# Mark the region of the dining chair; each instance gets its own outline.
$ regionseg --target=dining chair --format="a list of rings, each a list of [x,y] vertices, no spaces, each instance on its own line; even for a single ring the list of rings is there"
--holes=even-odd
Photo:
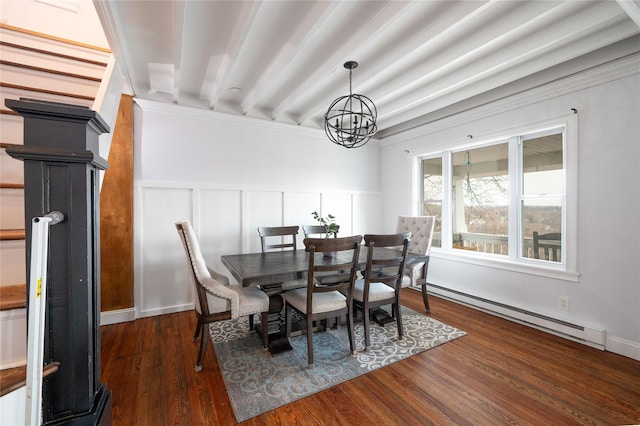
[[[325,226],[321,225],[303,225],[302,227],[305,238],[327,238],[327,234]],[[335,275],[330,273],[320,274],[322,273],[316,273],[316,279],[322,281],[324,280],[323,275],[327,275],[330,279]],[[335,225],[336,232],[332,236],[337,237],[339,230],[339,225]]]
[[[313,346],[313,322],[324,319],[333,318],[346,315],[351,354],[355,353],[355,346],[353,322],[353,316],[352,293],[358,267],[358,259],[362,235],[342,238],[305,238],[304,242],[309,258],[307,278],[307,285],[303,288],[295,289],[284,293],[285,307],[286,335],[290,335],[292,323],[292,315],[295,310],[306,322],[306,326],[308,357],[308,365],[311,369],[314,363]],[[314,278],[318,272],[333,272],[344,278],[330,283],[321,283]],[[324,256],[324,252],[334,252],[333,258]],[[348,271],[347,275],[341,274],[340,271]]]
[[[305,238],[322,237],[326,237],[327,232],[325,226],[321,225],[303,225],[302,227]],[[336,237],[339,230],[339,225],[335,225],[336,231],[333,237]]]
[[[281,249],[288,249],[297,250],[297,235],[299,230],[299,226],[283,226],[281,227],[258,227],[258,232],[261,242],[262,253],[272,250]],[[270,243],[277,239],[278,242]]]
[[[281,250],[286,249],[297,250],[297,235],[299,230],[299,226],[284,226],[282,227],[258,227],[258,231],[261,241],[262,252],[264,253],[279,249]],[[280,291],[285,291],[291,289],[303,287],[305,284],[302,280],[302,274],[295,280],[290,280],[283,283],[273,284],[269,286],[264,286],[266,291],[274,291],[277,289]],[[276,242],[271,242],[275,238],[281,238]]]
[[[411,233],[405,233],[380,235],[368,234],[364,235],[364,244],[367,249],[367,261],[363,278],[356,280],[354,285],[353,296],[354,311],[362,309],[364,316],[365,352],[370,349],[370,318],[372,309],[391,304],[392,318],[396,318],[399,340],[403,340],[403,329],[400,305],[400,293],[403,271]],[[383,250],[392,248],[396,251]]]
[[[542,250],[543,255],[542,259],[549,260],[557,262],[561,262],[561,233],[553,233],[539,234],[536,230],[533,233],[533,243],[534,259],[541,259],[540,252]]]
[[[396,232],[399,233],[411,232],[411,237],[408,247],[408,252],[413,253],[428,255],[430,251],[432,240],[435,221],[435,216],[399,216],[397,224]],[[417,280],[423,276],[428,272],[422,268],[428,268],[428,263],[424,262],[418,262],[410,265],[406,265],[403,272],[402,285],[407,285],[413,287],[417,285]]]
[[[249,316],[251,330],[253,323],[252,319],[254,314],[260,313],[262,323],[267,324],[266,314],[269,308],[269,296],[259,289],[254,287],[243,287],[236,285],[229,285],[229,278],[208,267],[201,252],[198,240],[189,221],[182,220],[176,222],[175,225],[183,245],[191,273],[191,282],[196,294],[194,305],[197,320],[197,324],[193,340],[197,341],[200,336],[201,340],[198,358],[195,367],[195,371],[201,371],[208,342],[208,324],[218,321],[238,318],[242,316]],[[268,341],[266,327],[263,327],[262,335],[264,346],[267,347]]]

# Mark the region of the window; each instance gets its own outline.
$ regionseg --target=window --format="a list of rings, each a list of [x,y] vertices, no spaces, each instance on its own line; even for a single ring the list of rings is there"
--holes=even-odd
[[[435,216],[434,231],[432,242],[432,247],[441,247],[441,220],[442,210],[443,190],[442,157],[422,159],[423,182],[422,215],[429,216]]]
[[[433,247],[440,247],[443,253],[465,253],[476,259],[485,259],[522,265],[530,269],[550,269],[569,272],[577,278],[575,272],[576,156],[575,118],[566,118],[537,129],[524,129],[514,134],[464,146],[454,146],[446,151],[419,156],[421,214],[437,216]]]
[[[502,142],[479,148],[465,150],[452,153],[452,232],[453,248],[508,255],[509,203],[509,172],[508,143]]]

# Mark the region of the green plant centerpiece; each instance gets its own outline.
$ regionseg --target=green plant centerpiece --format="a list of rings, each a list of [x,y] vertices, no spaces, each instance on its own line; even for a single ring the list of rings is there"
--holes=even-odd
[[[313,211],[312,214],[313,218],[319,222],[325,229],[325,238],[333,237],[337,236],[338,231],[340,226],[335,223],[335,218],[333,215],[329,214],[325,217],[320,216],[317,211]],[[323,255],[326,258],[332,258],[335,254],[332,252],[324,252]]]
[[[335,237],[338,232],[339,226],[335,222],[335,218],[333,215],[329,214],[325,217],[320,216],[317,211],[313,211],[312,214],[313,218],[319,222],[325,229],[325,237],[327,238],[331,237]]]

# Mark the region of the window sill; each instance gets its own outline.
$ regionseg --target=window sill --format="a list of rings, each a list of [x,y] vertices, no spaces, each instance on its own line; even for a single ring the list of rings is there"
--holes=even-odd
[[[476,265],[521,273],[574,282],[579,282],[580,274],[576,271],[569,271],[565,269],[565,265],[538,265],[538,261],[513,261],[505,256],[461,250],[436,248],[432,247],[430,253],[430,258],[450,260]]]

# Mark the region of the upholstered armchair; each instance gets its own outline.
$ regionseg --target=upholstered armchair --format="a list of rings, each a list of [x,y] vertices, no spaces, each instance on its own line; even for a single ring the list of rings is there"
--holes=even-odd
[[[411,232],[411,237],[408,248],[408,252],[428,255],[430,251],[435,221],[435,216],[399,216],[397,226],[396,232],[399,233]],[[423,268],[427,267],[424,262],[421,262],[405,266],[402,282],[402,286],[416,286],[417,280],[423,276]]]
[[[242,316],[250,316],[250,328],[253,323],[252,318],[254,314],[261,313],[263,324],[266,324],[266,315],[269,308],[269,298],[266,293],[255,287],[243,287],[236,285],[229,285],[228,277],[218,273],[207,266],[199,246],[194,230],[188,221],[184,220],[174,223],[181,238],[191,272],[191,282],[194,287],[196,296],[194,303],[195,311],[198,322],[195,330],[194,341],[200,336],[201,342],[198,359],[194,371],[201,371],[208,341],[208,324],[212,322],[238,318]],[[266,348],[267,342],[266,327],[263,327],[263,340]]]

